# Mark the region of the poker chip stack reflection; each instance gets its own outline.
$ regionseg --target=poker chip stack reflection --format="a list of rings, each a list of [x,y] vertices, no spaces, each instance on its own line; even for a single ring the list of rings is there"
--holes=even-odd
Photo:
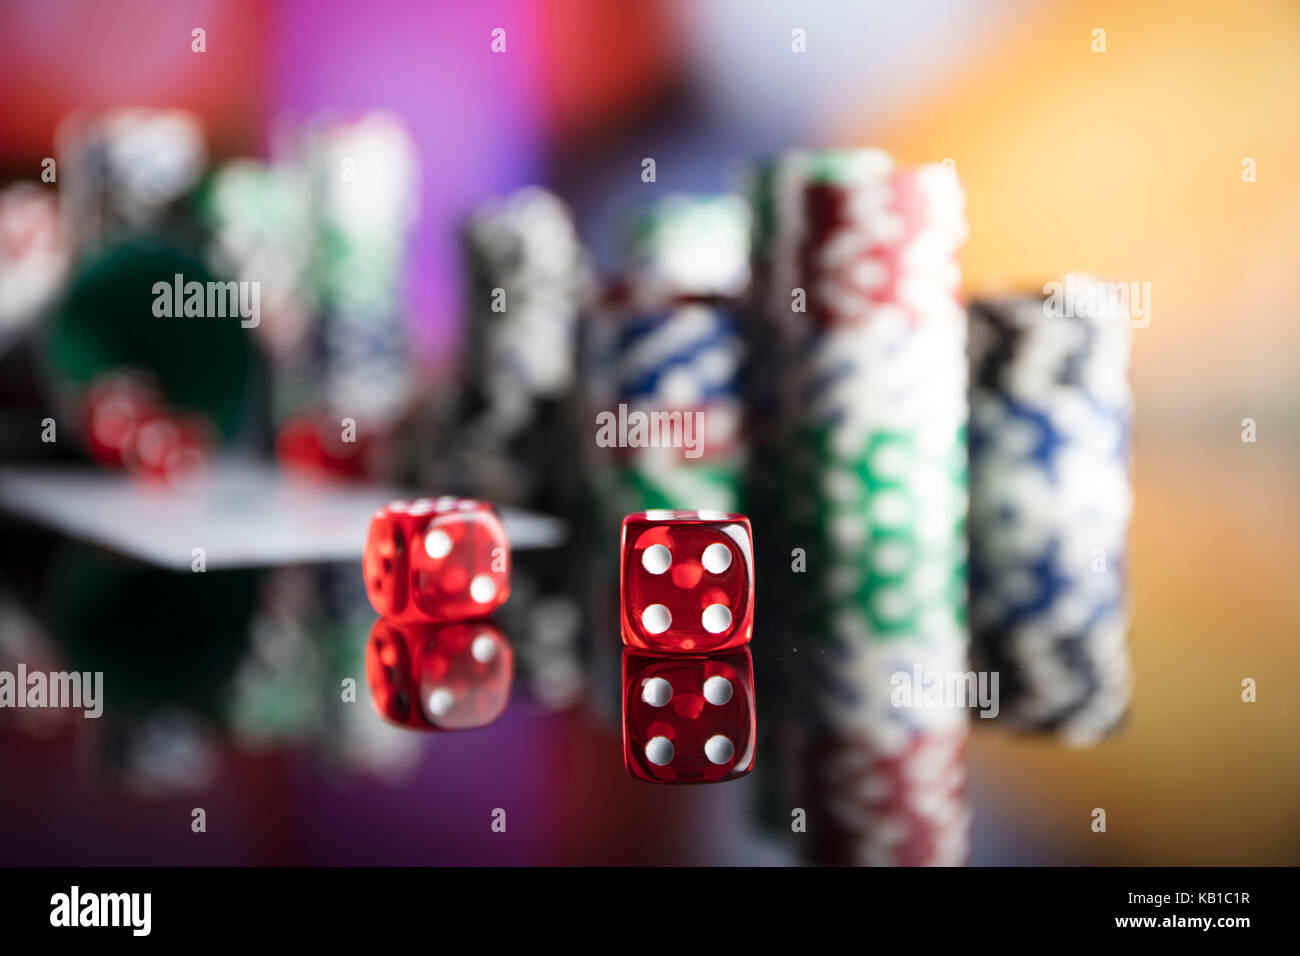
[[[314,741],[316,753],[327,765],[355,775],[398,781],[411,773],[420,759],[422,747],[419,737],[378,719],[365,702],[365,651],[375,618],[362,577],[354,564],[321,564],[311,569],[315,601],[308,627],[323,665],[322,694],[327,687],[322,723]],[[350,689],[361,695],[361,702],[339,691],[349,679],[355,682]]]
[[[320,119],[302,129],[297,148],[307,174],[314,215],[314,237],[311,268],[317,311],[313,337],[320,405],[334,422],[352,418],[362,432],[385,432],[407,409],[411,384],[408,352],[405,287],[409,234],[419,202],[415,147],[399,118],[384,112],[372,112],[351,120]]]
[[[570,515],[578,480],[577,409],[577,321],[591,286],[590,268],[568,209],[557,196],[534,186],[475,210],[462,236],[471,273],[467,371],[459,398],[454,442],[443,453],[454,456],[452,481],[466,492],[496,501]]]
[[[1054,732],[1067,741],[1086,745],[1114,727],[1125,714],[1132,680],[1127,646],[1126,539],[1132,504],[1129,469],[1132,398],[1127,379],[1131,324],[1127,309],[1107,296],[1108,284],[1070,275],[1052,296],[1032,295],[976,302],[971,304],[971,617],[979,666],[1000,672],[1002,722],[1023,729]]]
[[[57,136],[57,172],[65,229],[70,242],[80,252],[109,241],[166,224],[177,210],[177,204],[198,182],[207,161],[206,141],[199,118],[183,110],[119,109],[97,114],[77,114],[61,123]]]
[[[963,863],[968,850],[969,812],[964,797],[965,709],[920,700],[923,676],[967,671],[968,635],[965,613],[966,421],[965,313],[957,298],[960,278],[954,255],[966,236],[963,193],[952,171],[938,165],[897,171],[887,155],[874,149],[793,155],[779,162],[770,182],[773,217],[770,272],[764,282],[783,367],[776,401],[785,463],[784,524],[795,560],[789,571],[791,639],[802,663],[796,690],[808,714],[802,756],[810,851],[814,861],[909,865]],[[899,675],[918,685],[900,697]]]
[[[636,223],[629,242],[623,285],[613,297],[612,394],[610,428],[602,440],[618,442],[614,512],[621,514],[649,508],[736,511],[740,506],[746,454],[742,435],[741,360],[741,300],[749,280],[749,210],[739,196],[672,196],[652,206]]]

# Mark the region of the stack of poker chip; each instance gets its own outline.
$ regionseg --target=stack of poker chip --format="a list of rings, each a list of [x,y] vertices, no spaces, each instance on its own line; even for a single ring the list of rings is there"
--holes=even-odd
[[[56,295],[66,274],[68,259],[68,251],[60,229],[57,203],[53,194],[32,183],[14,183],[0,190],[0,353],[4,352],[8,344]]]
[[[274,364],[272,401],[277,420],[312,402],[307,339],[313,307],[313,292],[309,279],[312,251],[312,209],[307,181],[301,169],[290,164],[241,159],[223,164],[212,172],[201,191],[199,208],[210,235],[208,262],[216,274],[259,285],[259,316],[255,332],[267,346]]]
[[[587,433],[580,425],[579,322],[593,289],[591,264],[566,203],[545,189],[531,186],[475,207],[465,223],[460,236],[468,274],[465,367],[433,469],[435,484],[461,493],[562,516],[570,530],[563,548],[516,559],[511,599],[498,621],[516,646],[521,679],[544,708],[569,706],[585,688],[580,655],[583,609],[574,595],[573,569],[586,559],[584,478],[580,443]]]
[[[1126,377],[1132,324],[1125,305],[1108,296],[1108,284],[1069,275],[1063,297],[1033,294],[980,301],[971,304],[971,619],[975,649],[982,666],[1001,674],[1001,721],[1021,729],[1052,732],[1071,743],[1087,744],[1117,726],[1126,711],[1132,679],[1127,645],[1126,540],[1132,504],[1129,469],[1132,398]]]
[[[76,408],[98,376],[129,366],[153,373],[166,404],[210,419],[222,441],[231,438],[247,422],[250,346],[238,321],[196,321],[188,294],[182,320],[181,288],[208,285],[208,303],[220,291],[223,315],[227,289],[207,284],[220,280],[194,252],[202,239],[191,201],[207,165],[207,148],[201,120],[187,111],[140,108],[77,114],[60,123],[56,139],[56,172],[63,232],[74,262],[38,348],[50,374],[48,384],[56,409]],[[158,281],[174,290],[175,298],[157,293]],[[156,438],[172,434],[170,426],[151,430]],[[169,446],[170,441],[151,445],[158,452]],[[170,455],[146,456],[161,464]],[[198,313],[205,311],[200,294]]]
[[[777,380],[770,390],[775,454],[782,466],[774,528],[787,613],[782,638],[803,664],[792,684],[803,720],[802,776],[814,862],[961,863],[968,848],[969,811],[964,800],[963,754],[967,720],[962,702],[926,705],[894,696],[897,675],[946,675],[968,671],[965,607],[966,423],[965,315],[957,297],[960,278],[954,255],[966,235],[963,193],[952,171],[936,165],[901,171],[878,149],[795,154],[779,158],[760,172],[756,202],[764,227],[758,232],[756,306]]]
[[[649,509],[736,511],[740,507],[746,455],[742,432],[742,297],[749,283],[749,209],[738,195],[672,196],[652,206],[636,223],[630,237],[621,285],[610,299],[612,321],[606,410],[615,416],[618,431],[612,509],[620,514]]]
[[[199,181],[207,161],[206,143],[200,119],[184,110],[116,109],[99,114],[76,114],[61,123],[57,136],[57,172],[66,234],[78,253],[119,238],[168,224],[179,203]]]
[[[409,236],[419,202],[415,147],[403,123],[390,113],[372,112],[351,120],[320,118],[302,128],[293,149],[305,170],[314,220],[310,270],[316,314],[312,331],[315,385],[322,411],[333,423],[352,418],[360,431],[388,431],[407,410],[410,394],[405,286]]]
[[[619,631],[617,564],[603,558],[610,542],[617,542],[622,518],[629,513],[654,509],[735,512],[740,510],[746,461],[741,380],[743,348],[743,297],[749,283],[749,209],[740,195],[677,195],[661,198],[632,217],[624,236],[616,278],[605,290],[600,310],[583,327],[584,392],[587,439],[587,477],[597,504],[587,522],[592,557],[584,575],[584,597],[592,635],[588,662],[598,715],[615,727],[621,724],[621,646],[602,637]]]
[[[559,198],[541,188],[527,187],[502,200],[480,205],[471,215],[462,236],[470,273],[466,375],[458,397],[454,433],[443,468],[451,485],[494,501],[567,514],[573,510],[578,458],[576,415],[578,320],[591,284],[587,254],[579,241],[571,213]]]

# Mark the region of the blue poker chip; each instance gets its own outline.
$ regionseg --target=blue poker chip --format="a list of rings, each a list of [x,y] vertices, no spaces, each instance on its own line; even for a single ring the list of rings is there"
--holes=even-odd
[[[1129,604],[1127,534],[1132,505],[1130,474],[1132,400],[1127,385],[1127,326],[1086,317],[1044,318],[1041,296],[971,304],[972,377],[970,443],[970,615],[975,666],[1000,673],[1001,721],[1027,730],[1048,731],[1079,742],[1093,741],[1118,726],[1125,712],[1132,679],[1126,639]]]
[[[658,395],[672,397],[674,390],[687,390],[682,403],[694,405],[715,400],[734,398],[739,395],[741,349],[738,318],[733,310],[707,305],[693,304],[673,307],[653,314],[631,314],[622,325],[615,343],[615,371],[618,393],[626,399],[645,398]]]

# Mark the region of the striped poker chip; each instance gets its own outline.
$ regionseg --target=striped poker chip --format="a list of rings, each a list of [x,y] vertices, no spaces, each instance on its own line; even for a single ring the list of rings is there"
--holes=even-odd
[[[750,484],[756,511],[777,516],[765,536],[775,554],[767,576],[800,654],[785,681],[804,740],[798,767],[809,812],[809,855],[815,862],[896,865],[961,863],[969,851],[969,810],[964,801],[962,755],[969,711],[963,706],[903,707],[893,698],[897,673],[968,673],[969,637],[966,609],[967,399],[966,325],[955,255],[966,234],[961,187],[950,171],[937,166],[900,170],[879,150],[788,154],[761,166],[755,175],[754,333],[745,382],[772,420],[755,452],[756,468],[770,477]],[[806,573],[791,573],[787,557],[799,550],[806,556]]]
[[[615,374],[620,395],[629,400],[660,400],[668,406],[691,407],[715,401],[734,400],[739,390],[741,347],[738,316],[734,310],[695,303],[684,303],[651,313],[630,315],[618,332]]]
[[[269,350],[273,368],[270,384],[273,420],[282,424],[319,403],[317,369],[314,363],[313,321],[316,312],[315,289],[311,281],[315,223],[308,180],[303,167],[290,163],[240,159],[223,164],[213,171],[199,191],[198,209],[208,233],[207,261],[216,274],[258,284],[260,319],[254,330]]]
[[[966,727],[968,711],[964,701],[927,701],[919,695],[930,675],[969,674],[968,648],[959,628],[938,626],[902,641],[872,640],[868,615],[847,607],[838,612],[829,625],[830,641],[805,643],[802,664],[791,683],[799,696],[816,704],[807,711],[805,725],[814,736],[822,737],[845,733],[870,736],[883,748],[901,745],[900,741],[913,734],[957,731]]]
[[[784,458],[788,461],[790,544],[805,548],[818,573],[794,599],[828,642],[843,640],[831,623],[846,612],[860,613],[868,624],[861,636],[867,640],[920,641],[931,631],[948,634],[957,646],[964,642],[966,379],[964,317],[956,302],[953,255],[964,234],[960,189],[949,172],[938,167],[897,172],[873,154],[860,165],[868,173],[855,177],[840,175],[843,159],[820,164],[803,156],[803,202],[784,204],[800,224],[783,230],[801,237],[787,248],[797,264],[788,274],[807,295],[807,310],[779,318],[790,334],[780,399]],[[883,263],[879,282],[865,282],[864,275]],[[790,299],[781,290],[772,299],[790,309]]]
[[[964,464],[960,452],[961,432],[939,434],[928,446],[923,433],[905,430],[873,431],[861,452],[847,456],[827,446],[834,441],[824,429],[801,462],[807,481],[791,488],[805,505],[796,515],[809,547],[809,566],[829,569],[811,588],[801,589],[803,599],[814,603],[806,609],[805,620],[821,622],[820,631],[830,638],[837,629],[832,624],[840,613],[860,614],[865,624],[860,636],[871,641],[908,641],[930,634],[947,635],[959,645],[965,638],[965,568],[961,518],[965,511]]]
[[[8,340],[36,316],[56,295],[67,272],[69,254],[60,228],[57,204],[53,194],[32,183],[15,183],[0,190],[0,352]]]
[[[74,114],[60,125],[56,138],[61,202],[66,233],[74,246],[79,250],[162,224],[174,204],[197,186],[208,158],[202,123],[197,116],[182,110],[118,109],[96,114]]]
[[[494,388],[512,388],[538,401],[567,395],[576,375],[575,325],[590,285],[588,255],[579,241],[570,211],[558,197],[538,187],[527,187],[507,198],[476,208],[463,234],[472,274],[472,337],[476,346],[471,360]],[[495,301],[498,288],[505,296],[499,307]]]
[[[740,506],[747,457],[741,368],[745,349],[740,296],[749,282],[749,208],[739,195],[671,196],[647,208],[630,229],[618,293],[609,297],[607,321],[610,330],[598,364],[608,369],[603,394],[595,406],[641,416],[665,414],[691,420],[692,432],[679,434],[679,446],[613,448],[599,463],[615,472],[604,484],[612,493],[606,509],[612,514],[654,509],[737,511]]]
[[[579,457],[575,443],[579,360],[579,318],[591,293],[590,257],[579,240],[570,210],[556,195],[536,187],[526,187],[509,196],[480,205],[471,214],[461,234],[468,271],[468,319],[465,373],[453,405],[449,446],[455,450],[437,465],[441,483],[500,501],[572,515],[580,486]]]
[[[737,487],[743,470],[739,464],[683,467],[667,455],[644,454],[626,463],[617,472],[617,483],[611,491],[613,501],[612,510],[628,513],[627,508],[635,504],[646,510],[662,509],[681,510],[681,501],[699,503],[699,510],[723,511],[737,500]],[[681,454],[674,449],[669,451],[675,458]]]
[[[1130,475],[1131,396],[1126,378],[1131,327],[1129,317],[1114,310],[1091,310],[1071,315],[1054,314],[1040,294],[971,303],[971,618],[977,659],[1001,674],[1002,708],[999,720],[1017,728],[1055,733],[1067,741],[1086,745],[1122,722],[1133,681],[1128,650],[1127,534],[1132,506]]]
[[[311,196],[304,171],[294,165],[241,159],[222,164],[209,176],[200,193],[199,210],[211,236],[208,257],[214,272],[260,283],[260,304],[263,320],[256,329],[278,356],[301,347],[313,306],[309,275],[312,255],[313,219]]]
[[[378,110],[349,120],[323,116],[306,124],[289,136],[285,162],[300,169],[312,204],[312,234],[308,278],[315,315],[311,336],[312,368],[318,403],[334,418],[351,417],[371,430],[389,430],[408,407],[412,387],[405,309],[405,285],[409,238],[418,202],[417,162],[414,145],[402,121],[392,114]]]
[[[625,273],[633,298],[639,303],[652,304],[672,299],[700,297],[735,298],[745,293],[749,280],[749,208],[739,195],[672,195],[651,206],[633,223],[626,251]]]
[[[804,799],[807,804],[809,859],[822,865],[903,866],[949,866],[966,864],[970,853],[971,810],[965,792],[965,727],[949,731],[917,731],[886,740],[868,733],[843,733],[816,738],[807,745],[803,758],[806,773]]]
[[[798,252],[800,270],[809,295],[808,321],[816,328],[859,325],[878,307],[901,309],[913,324],[922,324],[955,307],[960,275],[953,257],[967,235],[961,212],[965,200],[954,174],[940,167],[897,172],[885,185],[855,189],[838,183],[814,181],[806,186],[804,196],[805,228]]]

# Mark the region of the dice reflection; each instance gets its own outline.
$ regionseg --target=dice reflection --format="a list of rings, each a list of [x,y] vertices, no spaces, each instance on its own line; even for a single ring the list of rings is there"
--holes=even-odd
[[[472,729],[489,725],[499,717],[508,703],[514,672],[514,653],[499,629],[489,621],[437,624],[425,622],[398,622],[380,618],[373,627],[366,651],[366,672],[373,705],[380,715],[391,722],[411,729],[451,731]]]
[[[750,772],[755,760],[756,710],[751,652],[747,648],[706,655],[668,655],[624,648],[622,675],[622,705],[624,760],[628,773],[639,779],[664,784],[715,783],[738,778]]]

